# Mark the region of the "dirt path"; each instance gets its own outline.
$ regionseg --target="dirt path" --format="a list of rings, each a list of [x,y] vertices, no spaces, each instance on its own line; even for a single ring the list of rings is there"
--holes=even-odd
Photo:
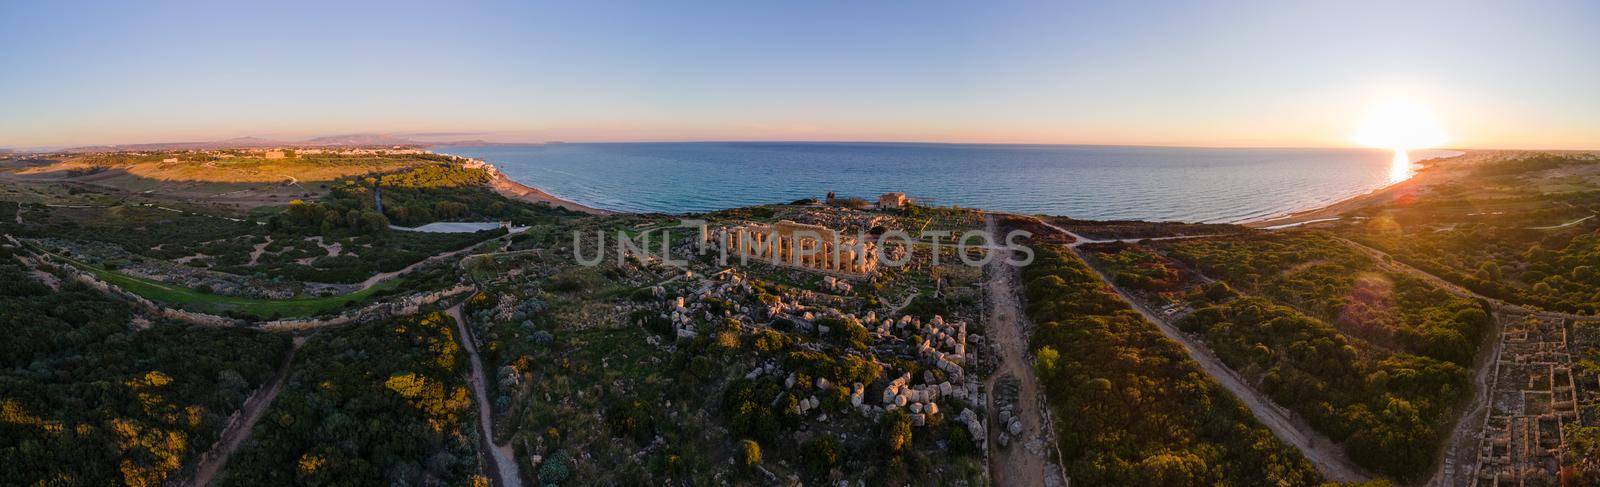
[[[1478,459],[1478,448],[1483,436],[1483,429],[1490,404],[1493,374],[1502,350],[1502,331],[1507,320],[1520,319],[1521,315],[1494,313],[1494,328],[1489,331],[1485,341],[1487,346],[1482,346],[1473,366],[1473,398],[1463,411],[1439,455],[1437,466],[1426,485],[1432,486],[1471,485],[1475,466]]]
[[[1188,355],[1198,363],[1205,372],[1244,403],[1254,416],[1283,441],[1297,448],[1329,481],[1346,482],[1357,482],[1370,479],[1371,475],[1349,460],[1342,447],[1315,430],[1295,413],[1280,406],[1254,388],[1201,344],[1197,343],[1159,315],[1150,311],[1123,290],[1111,284],[1110,280],[1091,267],[1092,271],[1147,320],[1155,324],[1168,337],[1179,343]]]
[[[241,409],[237,420],[229,424],[224,430],[212,450],[201,455],[199,462],[191,479],[182,485],[197,486],[210,485],[230,457],[249,436],[253,427],[261,418],[280,392],[289,374],[295,353],[304,343],[307,337],[295,336],[289,351],[278,371],[272,379],[248,398]]]
[[[522,486],[521,478],[514,454],[514,449],[509,443],[502,445],[494,445],[493,421],[485,384],[485,377],[474,341],[460,312],[461,304],[458,303],[446,311],[455,320],[460,341],[469,358],[470,370],[469,375],[478,411],[480,435],[492,458],[491,472],[501,486]]]
[[[1246,405],[1249,410],[1281,440],[1295,447],[1330,481],[1354,482],[1368,480],[1372,476],[1350,461],[1340,446],[1314,430],[1296,414],[1283,408],[1252,387],[1207,349],[1192,340],[1163,318],[1147,309],[1092,266],[1087,266],[1096,276],[1169,338],[1179,343],[1190,358],[1196,361],[1204,371]],[[1067,245],[1080,259],[1087,260],[1077,247],[1085,243],[1097,243],[1053,224],[1040,220],[1043,224],[1075,238],[1075,243]]]
[[[1598,215],[1590,215],[1585,217],[1561,224],[1548,226],[1532,227],[1528,227],[1528,229],[1540,230],[1557,229],[1568,227],[1575,225],[1596,217]]]
[[[255,266],[258,262],[259,258],[264,254],[265,248],[273,242],[272,237],[268,235],[265,242],[253,245],[254,247],[250,255],[250,259],[247,265],[250,266]]]
[[[449,251],[431,256],[398,270],[376,274],[371,276],[357,285],[356,291],[364,290],[396,276],[408,273],[422,266],[441,260],[466,253],[495,241],[508,239],[518,233],[508,233],[508,234],[478,242],[457,250]]]
[[[1001,486],[1028,486],[1059,485],[1061,479],[1049,474],[1050,462],[1046,456],[1052,447],[1039,394],[1039,387],[1028,356],[1027,329],[1016,292],[1017,271],[1015,267],[1004,262],[1011,257],[1009,248],[998,248],[996,258],[991,259],[987,270],[988,310],[988,333],[1000,362],[997,369],[986,382],[985,388],[988,392],[990,463],[991,476],[995,484]],[[1018,402],[1015,411],[1022,424],[1022,430],[1007,448],[998,448],[998,434],[1006,428],[993,416],[998,409],[994,399],[995,384],[1001,377],[1012,377],[1018,381]],[[997,238],[994,219],[991,215],[986,223],[988,231]]]

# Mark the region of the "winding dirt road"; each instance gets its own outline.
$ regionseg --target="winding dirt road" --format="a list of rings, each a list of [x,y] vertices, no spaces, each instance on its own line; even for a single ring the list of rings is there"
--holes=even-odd
[[[478,419],[483,445],[490,454],[492,461],[490,467],[498,485],[520,487],[522,483],[513,448],[509,443],[502,445],[494,445],[493,421],[485,384],[485,375],[472,337],[460,312],[461,304],[458,303],[446,311],[449,316],[455,320],[458,337],[469,358],[469,375],[478,411]]]
[[[307,338],[303,336],[297,336],[292,339],[292,345],[283,362],[272,379],[248,398],[241,409],[239,419],[228,425],[223,431],[213,449],[201,455],[198,465],[193,476],[181,485],[196,486],[210,485],[228,459],[249,436],[254,426],[261,418],[280,392],[289,375],[295,354]]]

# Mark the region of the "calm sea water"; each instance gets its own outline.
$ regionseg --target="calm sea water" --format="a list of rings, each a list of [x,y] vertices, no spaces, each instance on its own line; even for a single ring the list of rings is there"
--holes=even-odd
[[[1361,149],[1228,149],[1104,146],[873,143],[583,143],[519,146],[451,147],[442,151],[492,162],[513,180],[592,207],[631,212],[696,212],[822,196],[829,192],[872,199],[883,192],[900,191],[926,203],[1018,212],[1054,214],[1086,219],[1131,219],[1198,222],[1243,222],[1321,206],[1375,189],[1391,182],[1393,153],[1388,151]],[[1412,160],[1449,155],[1449,151],[1412,151]]]

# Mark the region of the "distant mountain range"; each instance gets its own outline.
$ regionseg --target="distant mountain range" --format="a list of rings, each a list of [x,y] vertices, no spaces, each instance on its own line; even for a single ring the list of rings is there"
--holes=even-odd
[[[346,134],[344,135],[324,136],[301,140],[278,140],[255,137],[241,137],[212,141],[171,142],[88,146],[68,148],[64,152],[82,153],[89,152],[233,149],[279,147],[390,147],[398,146],[425,147],[483,145],[530,145],[525,143],[498,143],[475,139],[469,140],[434,142],[419,141],[389,134]],[[0,153],[7,151],[0,148]]]

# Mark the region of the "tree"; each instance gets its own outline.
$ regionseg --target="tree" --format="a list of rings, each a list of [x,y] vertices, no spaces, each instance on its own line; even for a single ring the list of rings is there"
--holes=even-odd
[[[1047,345],[1040,348],[1036,353],[1036,368],[1040,376],[1049,377],[1056,368],[1059,358],[1059,352],[1053,347]]]
[[[840,455],[838,442],[833,437],[824,435],[809,442],[803,447],[802,455],[806,461],[806,465],[811,469],[813,473],[820,476],[825,474],[838,464]]]
[[[883,415],[882,423],[884,430],[886,445],[890,450],[897,453],[905,451],[912,441],[912,425],[909,415],[903,410],[898,409]]]
[[[1144,458],[1138,465],[1134,477],[1146,479],[1146,485],[1175,487],[1207,484],[1206,477],[1207,466],[1205,461],[1191,452],[1157,454]]]

